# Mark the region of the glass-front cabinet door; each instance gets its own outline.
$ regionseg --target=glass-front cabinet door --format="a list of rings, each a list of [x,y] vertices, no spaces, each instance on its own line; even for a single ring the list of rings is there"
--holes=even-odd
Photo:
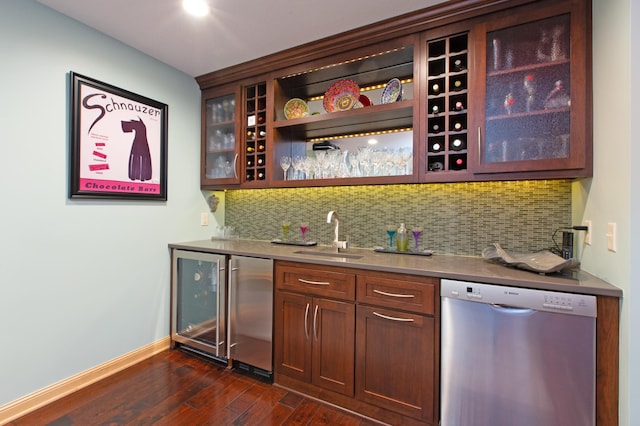
[[[238,101],[239,95],[234,87],[226,90],[218,90],[214,93],[203,92],[203,100],[204,104],[202,122],[204,127],[201,159],[202,163],[201,178],[202,186],[221,184],[236,184],[240,182],[239,147],[239,137],[236,124],[237,112],[239,108]]]
[[[475,106],[477,111],[478,172],[521,172],[586,168],[585,146],[590,133],[586,129],[588,113],[586,106],[587,80],[585,70],[585,39],[577,29],[581,22],[575,17],[585,13],[579,2],[563,2],[547,7],[530,8],[481,24],[475,47],[479,57],[484,60],[484,66],[478,66],[478,101]]]

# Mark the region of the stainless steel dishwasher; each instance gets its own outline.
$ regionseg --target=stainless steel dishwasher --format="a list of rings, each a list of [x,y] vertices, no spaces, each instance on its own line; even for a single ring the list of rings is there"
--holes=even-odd
[[[595,425],[595,335],[596,300],[594,296],[491,285],[442,279],[441,285],[441,426],[584,426]]]
[[[255,375],[268,381],[272,380],[273,366],[272,362],[273,296],[273,260],[232,255],[230,259],[230,265],[228,339],[229,345],[228,354],[234,368]]]

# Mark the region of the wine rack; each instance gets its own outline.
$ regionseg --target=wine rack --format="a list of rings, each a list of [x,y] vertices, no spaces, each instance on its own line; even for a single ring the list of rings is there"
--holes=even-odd
[[[428,52],[427,59],[428,81],[427,110],[427,173],[447,171],[458,171],[467,169],[467,140],[468,120],[467,116],[468,98],[468,33],[464,33],[427,41]]]
[[[266,107],[267,103],[266,88],[266,82],[261,82],[253,85],[245,86],[244,133],[244,168],[246,181],[258,181],[265,180],[267,176],[266,157],[267,146],[266,119]]]

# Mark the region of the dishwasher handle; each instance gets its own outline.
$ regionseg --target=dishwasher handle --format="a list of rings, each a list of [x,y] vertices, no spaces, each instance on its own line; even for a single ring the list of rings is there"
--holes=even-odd
[[[528,315],[532,314],[536,312],[536,310],[529,308],[524,308],[513,306],[502,304],[492,303],[487,304],[493,309],[505,314],[514,315]]]

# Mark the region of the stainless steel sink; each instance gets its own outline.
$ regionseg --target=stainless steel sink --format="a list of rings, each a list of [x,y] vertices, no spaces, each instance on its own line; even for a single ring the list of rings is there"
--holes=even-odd
[[[328,257],[338,258],[359,259],[363,257],[362,255],[359,255],[340,252],[337,253],[334,251],[310,250],[300,250],[293,253],[299,254],[319,256]]]

